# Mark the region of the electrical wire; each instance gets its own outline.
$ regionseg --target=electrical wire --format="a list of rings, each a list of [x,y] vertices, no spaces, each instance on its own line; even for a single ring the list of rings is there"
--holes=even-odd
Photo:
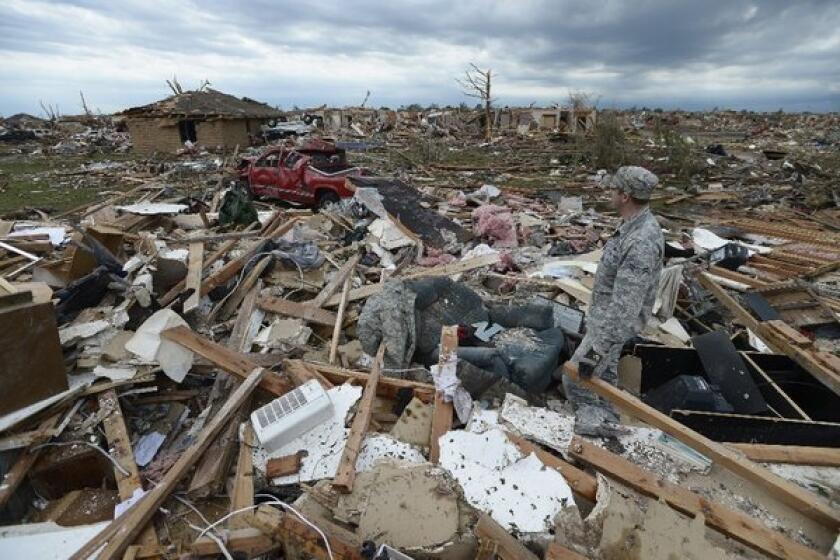
[[[323,540],[330,560],[335,560],[329,541],[323,531],[307,519],[298,511],[292,506],[270,494],[264,494],[258,493],[253,496],[256,497],[268,498],[270,499],[258,505],[249,506],[232,511],[210,525],[199,534],[198,538],[200,538],[220,524],[234,516],[257,508],[264,504],[271,504],[278,505],[286,509],[292,513],[308,526],[317,532]]]
[[[41,444],[36,446],[32,449],[33,451],[44,447],[55,446],[67,446],[80,444],[82,445],[86,445],[96,450],[110,460],[118,471],[125,476],[130,476],[130,473],[121,465],[107,452],[95,444],[81,440],[73,440],[75,441],[61,442],[50,442]]]

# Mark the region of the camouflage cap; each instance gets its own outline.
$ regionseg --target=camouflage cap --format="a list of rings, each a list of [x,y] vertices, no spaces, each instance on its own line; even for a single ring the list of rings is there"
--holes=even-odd
[[[622,166],[614,174],[605,178],[603,184],[609,188],[618,189],[640,200],[649,200],[653,189],[657,185],[659,181],[658,177],[647,169],[637,166]]]

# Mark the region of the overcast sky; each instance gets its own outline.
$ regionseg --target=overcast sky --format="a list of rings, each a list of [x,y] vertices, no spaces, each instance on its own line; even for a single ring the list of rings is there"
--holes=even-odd
[[[176,74],[184,89],[196,88],[205,78],[218,90],[284,107],[359,104],[370,89],[370,105],[394,107],[412,102],[454,104],[465,100],[454,80],[470,61],[498,73],[493,92],[500,105],[563,103],[571,90],[591,92],[601,107],[654,106],[696,109],[720,107],[766,110],[840,110],[840,0],[632,0],[390,1],[346,0],[342,1],[206,0],[191,2],[147,0],[79,0],[73,1],[1,0],[0,15],[0,114],[40,113],[39,100],[59,106],[62,114],[80,113],[79,89],[93,107],[108,112],[154,101],[170,94],[164,80]]]

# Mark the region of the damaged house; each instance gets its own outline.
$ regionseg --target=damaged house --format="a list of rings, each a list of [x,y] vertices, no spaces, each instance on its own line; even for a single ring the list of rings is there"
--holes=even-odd
[[[135,153],[143,155],[159,152],[174,152],[183,146],[187,141],[209,147],[233,148],[237,145],[245,148],[260,134],[260,126],[271,120],[282,116],[282,112],[266,104],[247,98],[238,98],[209,88],[199,91],[190,91],[175,95],[151,104],[127,109],[120,114],[125,117]]]

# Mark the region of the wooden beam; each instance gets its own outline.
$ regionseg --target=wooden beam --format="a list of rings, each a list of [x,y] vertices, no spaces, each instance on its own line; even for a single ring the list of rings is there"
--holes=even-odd
[[[306,363],[300,360],[295,360],[285,359],[283,362],[283,369],[292,379],[297,386],[301,385],[313,379],[318,381],[326,391],[335,385],[314,368],[309,367]]]
[[[777,330],[754,318],[736,299],[731,296],[708,275],[700,272],[697,276],[698,281],[714,295],[737,319],[741,323],[751,330],[776,353],[785,354],[809,373],[820,382],[840,396],[840,369],[832,368],[809,350],[798,347],[783,338]]]
[[[22,450],[11,467],[0,481],[0,510],[2,510],[23,481],[27,473],[37,460],[41,453],[42,449],[33,449],[37,446],[48,441],[51,437],[52,430],[59,425],[61,418],[61,414],[57,413],[43,421],[38,427],[38,431],[43,433],[44,435],[32,442],[30,446]]]
[[[385,348],[384,341],[380,346],[375,358],[371,374],[367,381],[360,401],[358,405],[337,471],[332,484],[336,488],[341,491],[347,493],[352,491],[356,473],[356,462],[371,421],[373,405],[376,394],[376,388],[380,377]]]
[[[120,499],[123,501],[131,499],[137,489],[142,490],[142,484],[131,444],[131,440],[126,427],[116,391],[112,388],[98,395],[98,402],[100,409],[107,412],[102,421],[103,428],[110,448],[110,454],[114,459],[128,474],[124,474],[118,469],[114,468],[114,474],[118,489]],[[137,544],[145,546],[156,546],[160,544],[153,523],[148,523],[138,538]]]
[[[344,318],[348,301],[348,296],[352,283],[352,273],[344,281],[342,292],[330,346],[329,359],[330,365],[335,364],[340,337],[342,331]]]
[[[545,465],[559,472],[564,478],[574,492],[591,502],[595,504],[597,492],[597,481],[595,477],[570,464],[554,454],[539,447],[521,437],[506,430],[506,435],[517,447],[523,453],[527,455],[532,453]]]
[[[641,468],[624,458],[591,443],[579,437],[574,437],[569,447],[569,455],[594,467],[608,476],[617,480],[646,495],[663,500],[676,510],[694,517],[702,513],[707,525],[738,541],[772,557],[782,559],[810,560],[824,559],[823,555],[772,530],[746,514],[726,508],[697,494],[682,486],[668,482]]]
[[[199,434],[195,442],[182,453],[179,458],[157,485],[148,492],[129,509],[73,554],[71,560],[84,560],[95,554],[98,559],[116,559],[131,544],[145,525],[181,480],[194,465],[218,433],[257,386],[266,372],[262,369],[255,369],[231,395],[217,415],[212,418]]]
[[[567,548],[556,542],[550,542],[547,548],[544,556],[544,560],[588,560],[587,557],[581,555]]]
[[[252,525],[277,541],[285,543],[292,542],[301,547],[305,553],[319,560],[363,560],[361,549],[362,542],[354,533],[311,512],[307,512],[307,518],[323,532],[330,546],[333,556],[328,554],[323,538],[315,529],[292,514],[285,514],[269,505],[262,505],[256,511],[252,521]]]
[[[185,326],[179,326],[162,332],[161,336],[181,345],[208,360],[220,368],[241,378],[246,378],[256,365],[241,354],[216,343],[210,341],[194,332]],[[286,378],[273,372],[267,372],[261,379],[259,387],[275,395],[280,396],[294,388],[293,384]]]
[[[318,293],[316,297],[305,303],[315,308],[321,308],[338,290],[345,282],[345,280],[351,277],[353,271],[361,258],[361,254],[356,254],[349,259],[337,272],[326,286]]]
[[[254,430],[250,421],[245,421],[243,439],[240,443],[236,469],[231,496],[230,511],[236,511],[254,505],[253,458],[253,451],[256,441]],[[250,518],[252,514],[246,512],[235,515],[229,519],[227,524],[229,528],[243,528],[250,525]]]
[[[451,430],[454,412],[452,402],[445,402],[441,391],[436,391],[435,396],[431,430],[429,459],[430,463],[438,464],[440,452],[439,437]],[[443,367],[457,351],[458,341],[457,326],[443,326],[441,334],[439,357],[439,367]]]
[[[257,302],[258,307],[266,311],[298,318],[321,325],[332,327],[336,324],[337,318],[335,314],[320,308],[313,307],[305,303],[295,302],[276,297],[264,297]]]
[[[281,547],[282,543],[271,538],[258,529],[250,527],[230,531],[226,536],[225,548],[232,553],[242,553],[248,558],[258,557]],[[198,556],[220,556],[222,552],[216,541],[205,535],[192,543],[189,548],[192,554]]]
[[[499,263],[500,258],[499,254],[485,255],[476,257],[463,261],[429,268],[422,271],[399,277],[404,280],[424,277],[443,276],[450,276]],[[366,298],[379,292],[383,289],[383,283],[367,285],[350,291],[348,295],[348,301],[354,301]],[[324,307],[333,307],[339,305],[341,296],[335,295],[325,302]]]
[[[754,461],[768,463],[779,463],[833,467],[840,467],[840,448],[829,448],[787,445],[777,445],[746,443],[726,443],[725,445],[741,452],[750,459]]]
[[[474,533],[477,538],[482,541],[489,541],[495,543],[496,547],[496,556],[502,560],[538,560],[538,557],[509,533],[486,513],[481,513],[474,529]]]
[[[211,313],[208,317],[208,321],[211,321],[217,314],[221,313],[221,319],[226,319],[233,314],[247,296],[251,289],[259,280],[266,269],[272,262],[272,256],[263,256],[245,277]]]
[[[795,510],[833,530],[840,528],[840,511],[834,509],[817,496],[774,474],[757,464],[744,458],[736,452],[696,432],[674,419],[647,405],[635,397],[603,380],[596,378],[586,379],[579,377],[576,365],[568,361],[564,366],[564,372],[574,380],[633,416],[671,435],[735,474],[763,488],[767,493]]]
[[[428,404],[434,402],[435,386],[421,382],[390,377],[380,377],[377,387],[377,395],[394,400],[401,389],[411,389],[417,398]],[[370,377],[369,373],[332,366],[320,363],[303,361],[306,366],[319,372],[336,385],[354,381],[365,384]]]
[[[189,243],[188,269],[185,281],[185,289],[193,291],[184,303],[183,308],[184,314],[190,313],[198,307],[201,296],[200,294],[203,265],[204,246],[201,242]]]

